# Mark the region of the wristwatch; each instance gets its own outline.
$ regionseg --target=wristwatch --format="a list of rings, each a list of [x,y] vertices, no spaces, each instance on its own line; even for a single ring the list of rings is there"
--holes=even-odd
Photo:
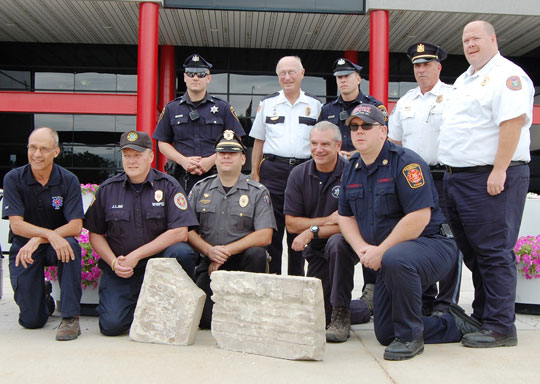
[[[312,225],[310,228],[310,230],[313,234],[314,235],[314,239],[318,239],[319,238],[318,236],[319,230],[319,226],[315,225]]]

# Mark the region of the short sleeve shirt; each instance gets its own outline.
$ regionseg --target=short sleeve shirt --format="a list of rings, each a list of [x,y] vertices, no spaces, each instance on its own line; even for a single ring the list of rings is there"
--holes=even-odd
[[[208,94],[197,107],[190,101],[187,92],[183,96],[168,103],[162,112],[153,135],[153,139],[172,144],[178,152],[185,156],[199,156],[206,157],[214,154],[214,145],[225,130],[232,130],[240,136],[244,137],[245,133],[231,105],[225,101]]]
[[[225,245],[242,238],[255,231],[267,228],[276,229],[276,225],[271,200],[268,190],[261,184],[252,180],[248,176],[241,174],[236,184],[226,194],[218,175],[210,176],[195,184],[189,195],[189,202],[199,221],[199,234],[205,241],[212,245]]]
[[[378,245],[384,241],[402,217],[407,214],[427,207],[431,207],[431,218],[429,223],[422,232],[421,236],[427,236],[439,233],[441,224],[446,221],[438,204],[438,197],[429,168],[423,159],[417,153],[386,141],[376,161],[369,168],[364,164],[359,154],[353,155],[343,173],[342,188],[340,195],[338,213],[343,216],[355,216],[361,234],[365,241],[373,245]]]
[[[28,223],[53,230],[66,224],[70,221],[76,219],[82,219],[84,215],[80,185],[78,178],[71,172],[58,165],[54,164],[49,181],[44,187],[36,181],[29,164],[12,170],[5,175],[4,180],[3,212],[2,217],[7,220],[11,216],[20,216]],[[14,239],[24,243],[29,240],[14,234]]]
[[[292,106],[286,98],[282,90],[261,100],[249,136],[264,141],[263,154],[270,154],[289,158],[306,159],[310,157],[310,134],[312,126],[316,123],[321,110],[321,103],[317,98],[301,91],[300,95]]]
[[[145,244],[150,242],[163,233],[170,229],[184,227],[197,226],[197,221],[193,212],[189,209],[187,199],[182,188],[176,180],[169,176],[156,170],[152,169],[138,193],[124,172],[107,180],[99,187],[95,199],[87,211],[84,225],[91,232],[106,236],[109,245],[116,256],[126,255]]]

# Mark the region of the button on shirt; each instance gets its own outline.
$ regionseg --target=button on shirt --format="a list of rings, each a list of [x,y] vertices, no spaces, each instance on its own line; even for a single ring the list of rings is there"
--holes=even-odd
[[[356,151],[352,142],[350,128],[345,125],[345,121],[355,107],[360,104],[365,103],[377,106],[377,107],[382,106],[380,108],[387,117],[387,112],[382,102],[370,96],[366,96],[360,91],[358,96],[352,103],[346,103],[340,96],[335,100],[325,104],[322,108],[318,121],[329,121],[338,126],[340,129],[342,136],[342,150],[350,152],[351,151]]]
[[[465,167],[485,165],[493,165],[497,151],[499,139],[500,124],[504,121],[512,119],[522,115],[526,115],[526,121],[521,130],[521,135],[512,161],[530,161],[530,137],[529,130],[532,123],[532,114],[534,94],[534,87],[531,80],[521,68],[497,53],[481,70],[473,74],[472,66],[457,79],[443,115],[443,123],[441,127],[439,153],[439,159],[442,164],[457,167]]]
[[[428,166],[420,156],[409,149],[401,147],[386,141],[376,161],[368,168],[363,162],[358,153],[353,155],[344,171],[342,181],[342,189],[339,199],[339,214],[343,216],[355,216],[361,235],[366,242],[373,245],[378,245],[385,240],[401,218],[407,214],[431,206],[431,218],[429,223],[422,232],[421,236],[427,236],[439,233],[441,224],[446,222],[439,206],[437,194]]]
[[[151,169],[139,192],[135,189],[124,172],[105,181],[98,189],[95,200],[87,210],[84,226],[90,231],[105,236],[115,256],[126,255],[145,244],[150,242],[163,233],[170,229],[193,226],[198,224],[194,214],[188,207],[188,202],[183,190],[176,180],[161,172]]]
[[[4,182],[3,211],[2,215],[3,219],[7,219],[11,216],[20,216],[28,223],[44,228],[53,230],[66,224],[70,221],[76,219],[82,219],[84,215],[80,185],[79,181],[74,174],[60,166],[54,164],[48,183],[44,187],[34,179],[30,164],[12,170],[5,175]],[[29,240],[15,234],[13,238],[25,243]]]
[[[264,141],[263,150],[263,154],[270,154],[288,158],[306,159],[310,157],[310,134],[312,126],[316,124],[321,108],[321,104],[319,100],[313,96],[300,91],[300,95],[293,105],[287,100],[282,90],[261,100],[254,122],[249,135],[254,138]]]
[[[248,176],[241,174],[236,184],[226,194],[218,175],[209,176],[195,185],[189,195],[190,205],[195,212],[200,223],[199,236],[211,245],[224,245],[240,239],[255,231],[267,228],[276,229],[276,225],[269,193],[263,185],[250,179]]]
[[[453,88],[439,80],[433,88],[424,94],[421,93],[420,87],[410,90],[398,101],[389,118],[389,128],[388,137],[393,140],[402,142],[402,146],[411,149],[417,153],[430,165],[435,165],[439,164],[438,157],[438,146],[440,127],[442,123],[442,112],[448,100],[448,96]]]
[[[187,92],[183,96],[167,104],[160,117],[153,135],[153,139],[172,144],[178,152],[185,156],[197,156],[208,157],[214,153],[214,146],[219,137],[223,134],[224,130],[232,130],[240,136],[244,137],[245,133],[232,108],[228,103],[207,93],[204,99],[196,106],[190,101]],[[194,115],[198,114],[198,118],[192,119]]]

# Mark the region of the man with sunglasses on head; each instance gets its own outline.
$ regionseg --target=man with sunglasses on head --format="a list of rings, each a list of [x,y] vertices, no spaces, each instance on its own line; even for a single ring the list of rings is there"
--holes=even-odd
[[[183,65],[185,70],[184,79],[187,90],[182,97],[176,99],[167,104],[160,116],[153,137],[158,143],[159,150],[169,159],[167,172],[177,178],[187,194],[196,182],[210,175],[215,173],[215,161],[214,144],[225,130],[232,130],[240,136],[244,137],[245,133],[231,105],[225,101],[207,93],[207,87],[211,80],[210,70],[213,65],[197,54],[193,54],[186,59]]]
[[[406,148],[400,147],[388,141],[384,115],[377,107],[364,103],[355,108],[345,123],[350,127],[353,144],[359,153],[353,155],[344,171],[338,209],[340,230],[354,252],[338,254],[331,267],[340,271],[340,284],[332,284],[331,303],[333,307],[349,306],[353,285],[354,265],[359,261],[365,266],[378,271],[374,295],[374,327],[377,340],[386,347],[384,354],[385,360],[400,360],[409,359],[423,352],[425,343],[459,342],[463,334],[479,329],[479,324],[468,317],[445,313],[438,317],[422,317],[422,293],[426,287],[443,278],[456,261],[458,252],[438,203],[437,194],[428,166],[418,154]],[[342,341],[346,341],[350,326],[344,330]],[[326,332],[333,332],[332,323]]]

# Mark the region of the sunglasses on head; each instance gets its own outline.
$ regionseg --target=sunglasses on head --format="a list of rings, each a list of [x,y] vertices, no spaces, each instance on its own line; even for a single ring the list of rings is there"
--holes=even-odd
[[[354,132],[355,132],[360,128],[365,131],[371,130],[374,126],[377,126],[381,124],[351,124],[350,126],[350,130]]]
[[[206,72],[185,72],[186,75],[190,78],[192,78],[196,76],[199,78],[204,78],[208,75],[207,74]]]

